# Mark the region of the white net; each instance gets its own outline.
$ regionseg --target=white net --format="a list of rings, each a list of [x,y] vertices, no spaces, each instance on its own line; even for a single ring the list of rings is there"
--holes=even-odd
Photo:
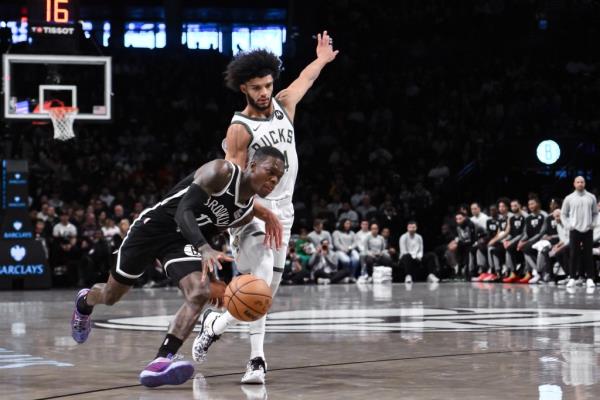
[[[53,123],[54,133],[54,139],[64,141],[74,138],[75,136],[73,129],[73,123],[78,111],[78,109],[74,107],[53,107],[47,110]]]

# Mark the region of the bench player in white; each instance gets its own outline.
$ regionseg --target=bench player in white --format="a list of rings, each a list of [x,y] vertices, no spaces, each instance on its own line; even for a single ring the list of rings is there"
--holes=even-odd
[[[251,273],[269,283],[274,296],[278,288],[283,271],[294,215],[292,198],[298,166],[293,123],[296,106],[313,84],[326,64],[334,60],[339,52],[333,50],[331,37],[325,31],[317,36],[316,60],[309,64],[291,84],[273,97],[274,82],[280,74],[280,60],[273,54],[265,50],[258,50],[242,53],[232,60],[228,66],[225,75],[226,84],[230,89],[244,93],[248,106],[241,112],[236,112],[228,129],[224,143],[226,159],[244,167],[257,149],[264,146],[273,146],[283,153],[285,158],[285,174],[271,194],[265,198],[255,198],[255,219],[242,229],[233,231],[237,269],[243,273]],[[204,361],[209,347],[228,327],[239,322],[227,312],[220,314],[208,309],[203,316],[202,328],[193,345],[193,356],[196,361]],[[267,368],[263,349],[265,332],[266,316],[250,324],[251,353],[246,372],[242,378],[241,383],[264,383]]]

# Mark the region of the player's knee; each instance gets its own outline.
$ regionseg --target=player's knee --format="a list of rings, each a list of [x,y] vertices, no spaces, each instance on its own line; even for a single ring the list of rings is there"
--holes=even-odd
[[[203,306],[210,297],[210,291],[209,284],[203,284],[197,283],[192,286],[184,291],[185,297],[188,302],[195,305]]]

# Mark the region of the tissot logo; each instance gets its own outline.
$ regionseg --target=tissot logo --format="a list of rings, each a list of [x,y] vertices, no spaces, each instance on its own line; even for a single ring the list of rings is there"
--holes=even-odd
[[[63,35],[72,35],[76,29],[72,27],[64,27],[42,26],[32,26],[31,30],[35,33],[41,34],[42,33],[46,34]]]
[[[594,310],[564,309],[486,309],[471,308],[449,309],[421,308],[392,308],[388,309],[361,309],[301,310],[270,313],[267,322],[267,331],[276,333],[329,332],[398,332],[406,331],[427,332],[446,332],[508,330],[526,330],[553,329],[569,327],[600,326],[600,311]],[[96,327],[130,330],[166,330],[173,317],[168,315],[159,316],[123,318],[95,322]],[[241,324],[229,330],[232,331],[247,332],[248,326]]]

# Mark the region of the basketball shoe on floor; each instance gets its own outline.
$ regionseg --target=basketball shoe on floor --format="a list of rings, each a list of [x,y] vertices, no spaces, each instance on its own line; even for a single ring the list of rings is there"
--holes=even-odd
[[[201,363],[205,361],[207,356],[207,352],[212,343],[218,340],[220,336],[215,335],[212,328],[215,321],[219,316],[220,314],[209,309],[204,313],[200,332],[193,342],[192,352],[194,361]]]
[[[73,312],[71,322],[72,336],[74,340],[78,343],[84,343],[87,339],[90,333],[91,329],[91,316],[80,313],[77,308],[77,304],[80,298],[86,295],[89,291],[89,289],[83,289],[78,292],[75,302],[75,307]]]
[[[248,384],[264,384],[267,368],[265,360],[261,357],[255,357],[248,362],[246,371],[244,375],[241,380],[241,383]]]
[[[515,283],[519,281],[520,279],[513,271],[508,277],[503,279],[503,283]]]
[[[164,385],[178,385],[183,383],[190,379],[194,373],[194,367],[190,362],[184,361],[177,361],[184,357],[180,355],[172,355],[170,354],[166,357],[159,357],[149,363],[139,376],[141,384],[147,387],[156,387]]]
[[[589,288],[595,288],[595,286],[596,286],[594,281],[593,280],[588,278],[586,281],[586,287]]]
[[[531,274],[528,271],[524,277],[518,280],[518,283],[527,284],[532,278]]]

